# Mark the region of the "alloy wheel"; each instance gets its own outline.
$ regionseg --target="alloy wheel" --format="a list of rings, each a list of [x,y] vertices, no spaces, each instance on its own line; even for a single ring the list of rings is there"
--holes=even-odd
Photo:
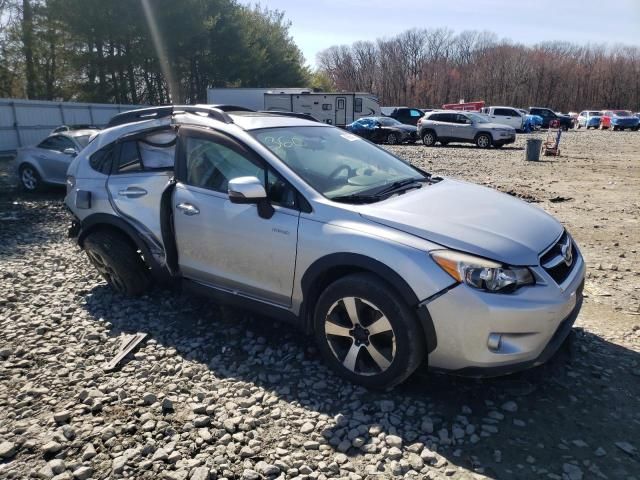
[[[395,145],[397,142],[397,138],[395,134],[391,133],[387,136],[387,143],[391,145]]]
[[[23,167],[21,171],[21,181],[24,186],[27,190],[36,190],[38,186],[38,180],[37,175],[34,170],[30,167]]]
[[[336,359],[347,369],[355,374],[367,376],[376,375],[385,371],[391,366],[396,354],[396,336],[390,321],[379,308],[369,301],[356,297],[344,297],[333,304],[329,310],[324,323],[326,341]]]
[[[487,148],[490,144],[490,139],[485,135],[480,135],[482,136],[478,137],[477,143],[478,147],[483,148]]]
[[[423,135],[423,141],[424,145],[429,146],[431,146],[435,144],[435,137],[433,133],[429,132],[428,132]]]

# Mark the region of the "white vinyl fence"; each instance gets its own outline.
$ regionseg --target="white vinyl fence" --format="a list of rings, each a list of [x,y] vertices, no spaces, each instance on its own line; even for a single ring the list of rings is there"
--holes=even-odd
[[[92,125],[100,127],[105,126],[111,117],[120,112],[140,107],[133,105],[100,104],[13,99],[0,99],[0,152],[11,152],[21,147],[36,144],[46,137],[54,128],[63,125]]]

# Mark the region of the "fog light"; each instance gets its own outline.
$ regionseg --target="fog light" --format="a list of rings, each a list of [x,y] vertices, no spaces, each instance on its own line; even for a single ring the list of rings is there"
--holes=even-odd
[[[495,352],[500,350],[502,338],[502,335],[497,333],[491,333],[488,338],[488,340],[487,345],[490,350]]]

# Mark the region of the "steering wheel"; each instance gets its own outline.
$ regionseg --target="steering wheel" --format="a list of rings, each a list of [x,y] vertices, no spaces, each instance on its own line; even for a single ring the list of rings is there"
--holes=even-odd
[[[350,177],[355,171],[350,166],[346,164],[342,164],[336,168],[329,174],[328,178],[331,180],[337,180],[338,174],[346,170],[347,172],[347,176]]]

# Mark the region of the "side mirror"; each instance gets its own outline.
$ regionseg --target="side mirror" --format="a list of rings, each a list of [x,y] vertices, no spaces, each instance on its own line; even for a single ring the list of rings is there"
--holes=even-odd
[[[247,176],[231,179],[228,183],[228,192],[230,203],[241,204],[256,204],[258,208],[258,213],[260,217],[268,219],[272,217],[275,211],[269,201],[264,187],[261,181],[256,176]]]
[[[77,155],[77,152],[75,148],[69,147],[70,148],[65,148],[62,153],[66,155],[68,155],[74,157]]]

